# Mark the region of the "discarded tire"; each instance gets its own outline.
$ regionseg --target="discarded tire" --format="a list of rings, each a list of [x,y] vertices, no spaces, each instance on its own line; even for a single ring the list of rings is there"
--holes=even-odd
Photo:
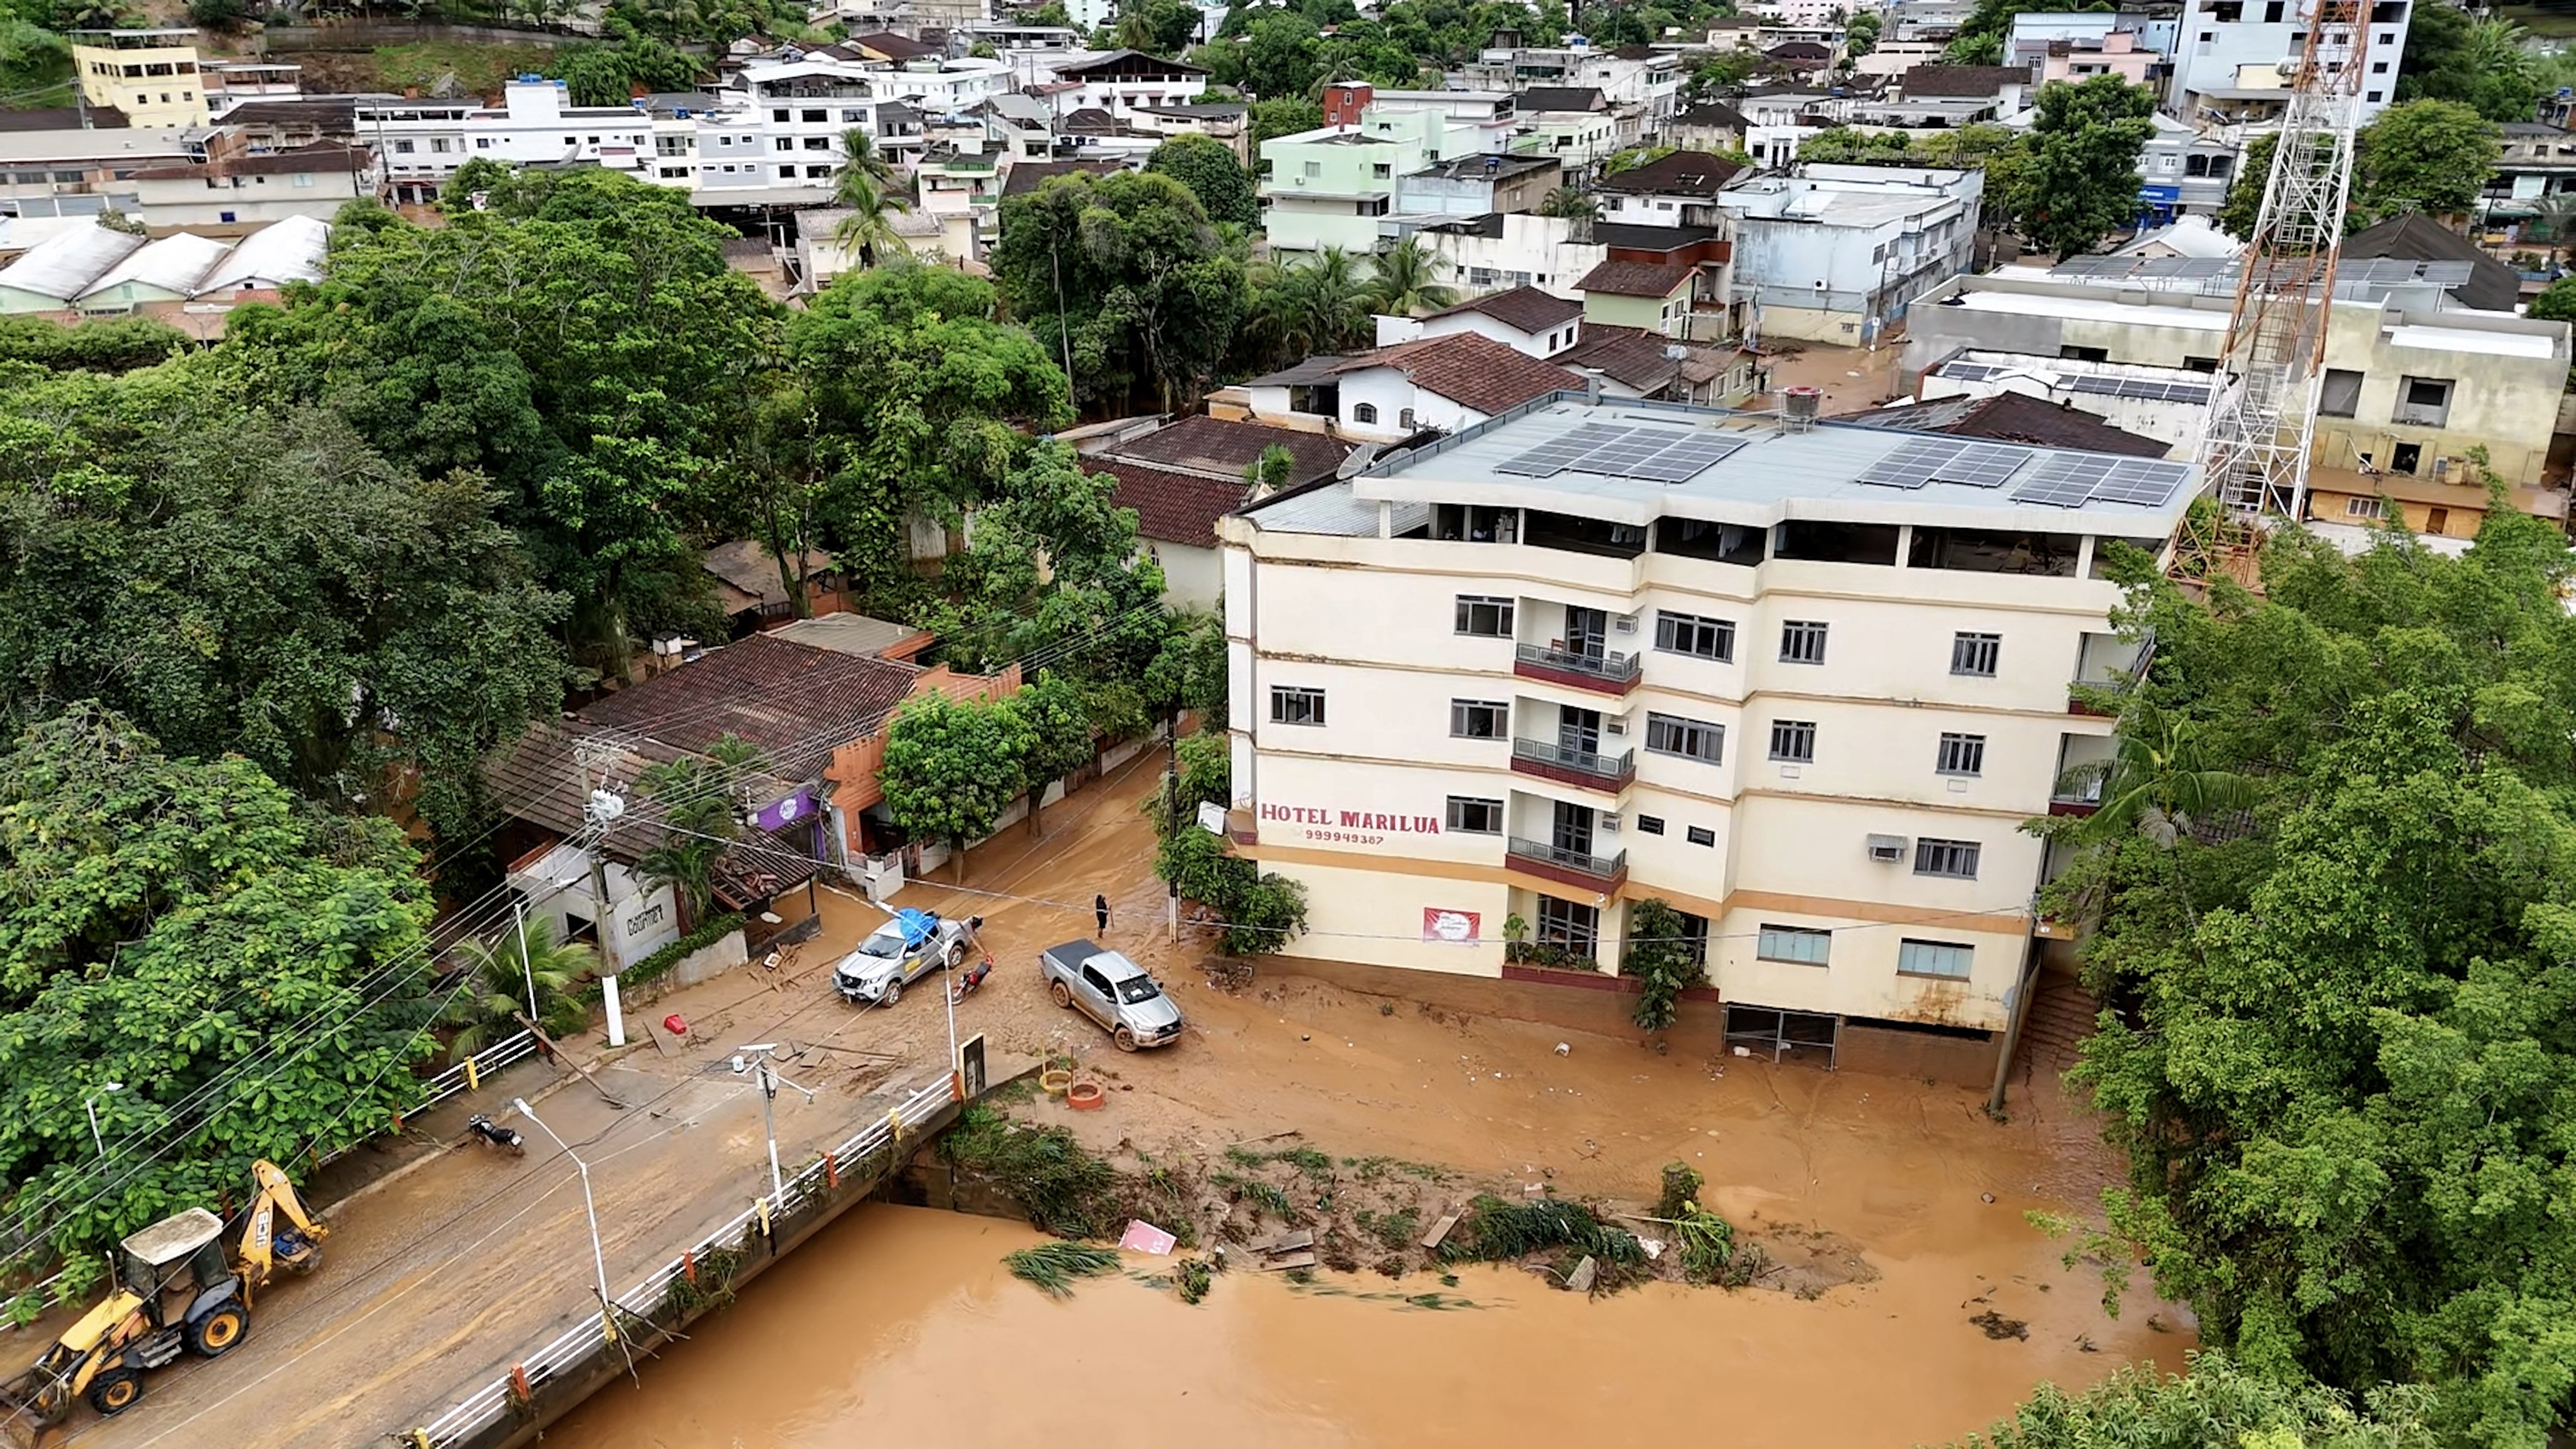
[[[1084,1081],[1072,1084],[1067,1093],[1067,1105],[1075,1110],[1097,1110],[1105,1104],[1105,1090],[1098,1082]]]

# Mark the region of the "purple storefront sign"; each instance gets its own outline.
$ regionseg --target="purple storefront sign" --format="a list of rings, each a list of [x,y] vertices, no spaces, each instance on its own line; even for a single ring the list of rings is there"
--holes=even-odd
[[[755,822],[763,831],[777,832],[790,825],[811,820],[816,813],[816,802],[812,790],[801,790],[761,808],[755,816]]]

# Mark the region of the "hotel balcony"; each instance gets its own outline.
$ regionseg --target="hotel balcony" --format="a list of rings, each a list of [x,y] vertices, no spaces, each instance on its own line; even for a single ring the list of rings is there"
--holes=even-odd
[[[1516,738],[1512,741],[1512,770],[1559,783],[1616,794],[1634,779],[1633,751],[1624,751],[1614,756],[1568,748],[1548,742]]]
[[[1506,867],[1555,882],[1593,891],[1614,891],[1624,883],[1626,872],[1624,851],[1608,857],[1600,857],[1518,837],[1507,838]]]
[[[1518,676],[1612,696],[1624,696],[1634,690],[1641,678],[1641,666],[1636,656],[1616,653],[1595,655],[1555,648],[1523,644],[1516,647],[1514,673]]]

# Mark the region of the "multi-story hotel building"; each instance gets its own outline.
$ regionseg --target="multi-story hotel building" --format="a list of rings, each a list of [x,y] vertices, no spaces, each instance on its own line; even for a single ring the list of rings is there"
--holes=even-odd
[[[2163,555],[2197,483],[2188,465],[1560,392],[1359,473],[1272,496],[1223,521],[1224,607],[1232,651],[1231,726],[1236,849],[1307,887],[1310,933],[1285,948],[1293,956],[1483,976],[1505,975],[1507,921],[1526,931],[1523,955],[1615,972],[1633,903],[1657,896],[1681,911],[1737,1034],[1843,1046],[1905,1030],[1960,1039],[1949,1060],[1999,1046],[2045,925],[2032,915],[2046,848],[2023,821],[2090,808],[2057,788],[2068,766],[2108,757],[2112,722],[2073,703],[2071,682],[2114,682],[2135,658],[2107,621],[2121,589],[2103,576],[2104,539]]]

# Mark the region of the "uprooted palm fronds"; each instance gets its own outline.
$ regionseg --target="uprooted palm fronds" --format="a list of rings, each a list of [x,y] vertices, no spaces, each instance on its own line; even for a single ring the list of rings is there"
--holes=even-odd
[[[1731,1222],[1685,1198],[1674,1216],[1649,1219],[1671,1230],[1685,1281],[1699,1286],[1719,1282],[1733,1287],[1745,1280],[1728,1271],[1739,1255]],[[1758,1256],[1758,1250],[1746,1249],[1746,1257]]]
[[[1480,1194],[1437,1252],[1443,1262],[1515,1262],[1547,1253],[1559,1278],[1570,1277],[1582,1257],[1591,1257],[1596,1264],[1595,1293],[1614,1291],[1645,1279],[1647,1259],[1636,1235],[1611,1225],[1589,1204],[1550,1198],[1520,1203]]]
[[[1020,1250],[1007,1255],[1005,1261],[1013,1275],[1056,1297],[1070,1297],[1074,1280],[1102,1276],[1117,1271],[1121,1261],[1114,1250],[1079,1243],[1057,1242]]]
[[[993,1180],[1026,1211],[1035,1227],[1064,1237],[1110,1237],[1121,1218],[1114,1196],[1118,1175],[1110,1163],[1084,1150],[1063,1127],[1028,1127],[1013,1122],[983,1103],[968,1105],[953,1128],[941,1138],[940,1151],[950,1162]]]

